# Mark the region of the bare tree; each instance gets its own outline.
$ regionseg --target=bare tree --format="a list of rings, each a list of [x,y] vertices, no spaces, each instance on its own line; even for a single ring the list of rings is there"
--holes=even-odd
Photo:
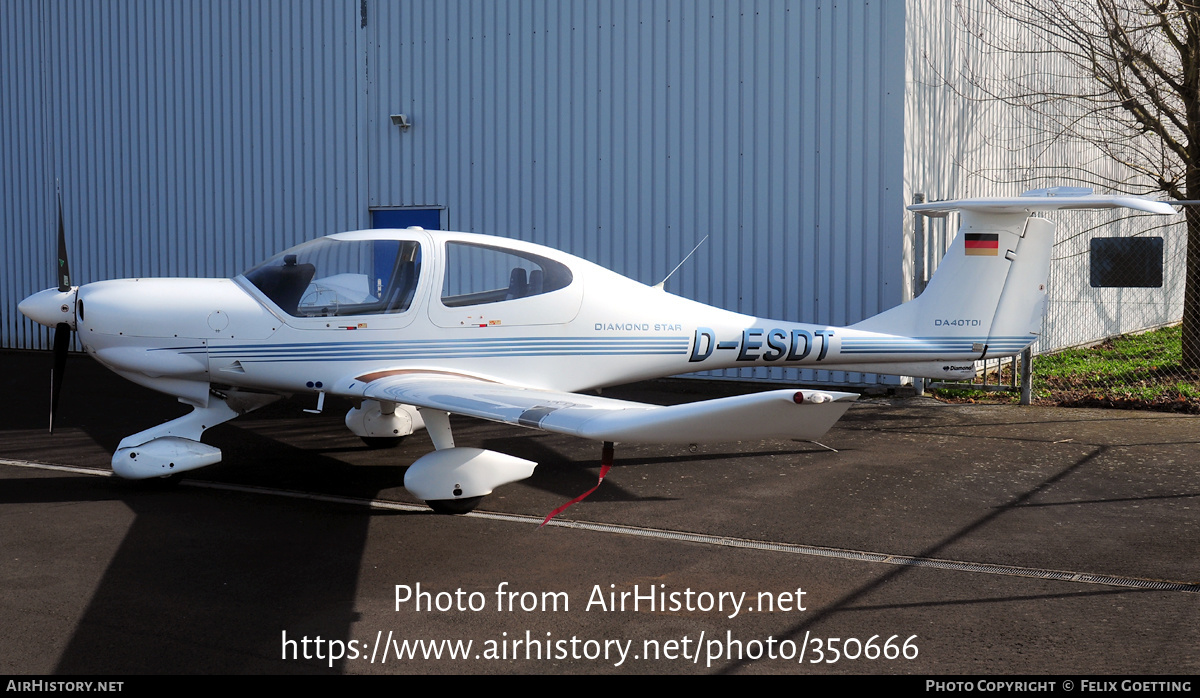
[[[1179,200],[1200,200],[1200,0],[987,0],[983,7],[959,0],[959,13],[988,56],[984,70],[966,69],[954,78],[979,94],[1026,110],[1043,140],[1021,146],[1051,148],[1053,142],[1066,139],[1088,142],[1107,158],[1124,166],[1122,174],[1113,176],[1113,168],[1096,168],[1076,177],[1112,190],[1143,194],[1159,191]],[[1186,207],[1188,241],[1183,320],[1183,366],[1200,369],[1200,207]]]

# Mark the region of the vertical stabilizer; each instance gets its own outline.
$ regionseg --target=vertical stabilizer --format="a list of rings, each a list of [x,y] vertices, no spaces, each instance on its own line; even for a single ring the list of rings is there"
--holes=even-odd
[[[924,292],[916,299],[854,325],[853,329],[907,337],[969,339],[979,356],[1018,352],[1035,339],[1036,335],[1029,332],[1033,315],[1044,307],[1045,286],[1055,226],[1047,220],[1028,217],[1026,212],[986,213],[963,211],[960,229]]]

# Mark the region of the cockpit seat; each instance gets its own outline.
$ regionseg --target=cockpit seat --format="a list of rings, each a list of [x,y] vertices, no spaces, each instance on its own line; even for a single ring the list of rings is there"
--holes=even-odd
[[[285,312],[292,315],[296,315],[298,304],[313,278],[316,271],[315,265],[308,263],[298,264],[296,255],[286,255],[283,266],[273,267],[264,267],[256,270],[253,281],[265,295],[273,301]]]
[[[525,297],[528,292],[527,272],[524,268],[516,267],[511,270],[509,287],[505,299],[510,300]]]

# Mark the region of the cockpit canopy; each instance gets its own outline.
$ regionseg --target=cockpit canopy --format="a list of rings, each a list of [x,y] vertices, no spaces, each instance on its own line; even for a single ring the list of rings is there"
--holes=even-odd
[[[318,317],[401,313],[409,308],[416,290],[421,267],[421,246],[417,241],[394,240],[344,240],[320,238],[289,249],[246,271],[243,275],[283,311],[295,317]]]
[[[488,304],[537,296],[567,287],[574,279],[569,267],[539,255],[501,247],[456,241],[450,241],[445,244],[446,260],[441,293],[441,305],[451,308]]]

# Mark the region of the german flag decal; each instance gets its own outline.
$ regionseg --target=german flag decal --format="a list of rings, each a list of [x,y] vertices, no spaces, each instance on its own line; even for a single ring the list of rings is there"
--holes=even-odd
[[[998,256],[998,233],[965,233],[965,254],[979,256]]]

